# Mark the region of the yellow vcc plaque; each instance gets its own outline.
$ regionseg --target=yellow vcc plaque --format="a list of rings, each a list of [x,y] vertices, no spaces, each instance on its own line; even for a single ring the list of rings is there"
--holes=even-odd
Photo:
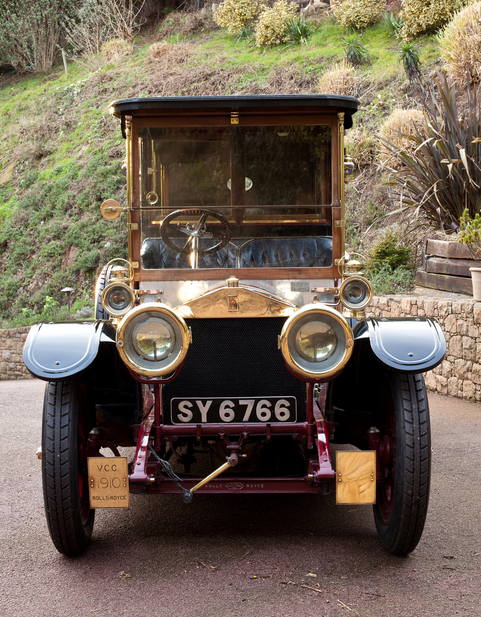
[[[88,475],[90,506],[92,508],[129,508],[129,494],[128,465],[126,457],[90,457],[88,460]]]

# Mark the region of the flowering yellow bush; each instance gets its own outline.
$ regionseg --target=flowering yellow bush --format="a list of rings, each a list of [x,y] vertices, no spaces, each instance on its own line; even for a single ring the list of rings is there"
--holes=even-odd
[[[329,94],[349,96],[354,96],[356,91],[356,73],[354,68],[344,60],[331,68],[322,75],[318,85],[320,93],[325,94]]]
[[[425,32],[428,32],[436,29],[447,23],[455,13],[472,2],[472,0],[402,0],[402,8],[400,16],[404,23],[400,32],[402,39],[409,40]]]
[[[398,150],[411,154],[418,147],[418,143],[411,140],[408,136],[415,135],[419,132],[424,138],[427,137],[427,130],[423,112],[419,110],[412,109],[408,110],[404,109],[395,109],[383,124],[380,129],[380,137],[388,142]],[[381,140],[380,153],[380,158],[381,162],[389,165],[389,167],[396,169],[401,167],[401,162],[389,149]]]
[[[217,9],[214,14],[214,20],[220,27],[225,28],[231,34],[238,34],[242,31],[244,27],[252,23],[257,18],[261,11],[265,6],[265,0],[224,0]]]
[[[481,2],[477,2],[465,8],[449,22],[439,38],[439,44],[441,55],[448,73],[456,83],[462,86],[467,86],[467,75],[472,85],[481,81]]]
[[[287,28],[287,22],[294,17],[297,10],[297,6],[293,4],[289,4],[286,0],[279,0],[270,8],[265,8],[260,15],[255,29],[256,37],[256,45],[260,47],[270,45],[277,45],[289,41],[289,34]]]
[[[382,17],[386,9],[386,4],[385,0],[331,0],[331,8],[336,18],[344,28],[362,29],[379,21]]]

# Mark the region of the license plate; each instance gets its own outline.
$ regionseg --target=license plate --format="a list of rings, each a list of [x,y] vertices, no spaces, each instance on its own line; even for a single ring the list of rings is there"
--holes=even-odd
[[[297,418],[297,402],[295,397],[263,397],[247,398],[235,397],[227,399],[215,397],[211,398],[172,398],[171,403],[171,420],[173,424],[197,424],[244,423],[272,423],[295,422]]]
[[[87,459],[88,467],[88,477],[90,504],[90,508],[129,508],[129,488],[128,465],[127,458],[123,457],[90,457]]]

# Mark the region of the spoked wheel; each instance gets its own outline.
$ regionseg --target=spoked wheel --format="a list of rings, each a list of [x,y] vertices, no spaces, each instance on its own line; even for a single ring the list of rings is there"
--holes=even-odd
[[[95,511],[89,507],[89,497],[87,463],[87,441],[94,422],[94,412],[85,385],[72,381],[60,381],[47,384],[44,403],[42,446],[42,472],[45,512],[51,538],[58,551],[69,556],[78,555],[86,549],[90,542],[94,521]]]
[[[427,514],[430,484],[431,449],[429,411],[427,397],[423,378],[421,374],[409,375],[393,372],[381,400],[381,413],[378,423],[381,441],[379,456],[381,479],[378,483],[374,514],[377,531],[383,545],[391,554],[406,555],[416,547],[422,534]]]

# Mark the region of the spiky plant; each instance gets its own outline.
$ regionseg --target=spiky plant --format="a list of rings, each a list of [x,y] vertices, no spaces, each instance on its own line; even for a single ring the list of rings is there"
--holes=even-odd
[[[466,107],[462,109],[458,108],[455,85],[447,76],[439,74],[430,88],[424,104],[424,109],[427,138],[419,133],[407,137],[416,147],[413,153],[398,149],[395,145],[384,140],[384,145],[400,163],[400,168],[394,172],[393,179],[385,184],[397,187],[395,198],[400,200],[403,206],[412,207],[417,215],[421,212],[436,226],[446,230],[456,229],[466,208],[471,218],[481,211],[481,110],[478,104],[477,93],[473,87],[468,86]]]
[[[420,79],[421,75],[420,68],[421,63],[420,58],[420,49],[414,42],[411,41],[405,42],[399,45],[398,52],[398,59],[402,64],[409,81],[412,82],[416,78]]]
[[[352,65],[359,65],[368,60],[370,55],[368,50],[362,42],[362,38],[360,34],[352,33],[344,37],[343,40],[346,52],[346,58]]]
[[[306,21],[303,16],[298,16],[300,17],[295,17],[289,20],[286,25],[289,37],[290,43],[293,44],[307,44],[308,38],[313,34],[314,30],[313,25]]]
[[[397,15],[391,12],[387,12],[383,14],[382,24],[388,31],[392,36],[398,36],[403,26],[403,20]]]

